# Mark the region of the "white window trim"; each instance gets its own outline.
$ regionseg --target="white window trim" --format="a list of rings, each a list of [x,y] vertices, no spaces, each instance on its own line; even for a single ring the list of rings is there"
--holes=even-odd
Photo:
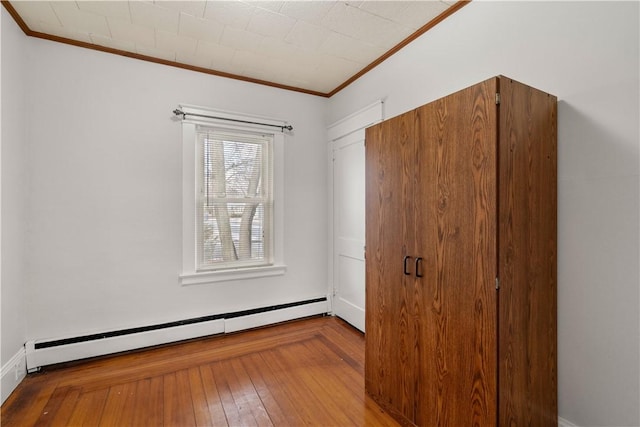
[[[188,114],[196,114],[227,118],[234,120],[252,121],[280,126],[287,125],[284,121],[271,118],[262,117],[181,104],[180,108],[186,115],[182,120],[183,167],[182,185],[182,271],[179,275],[179,282],[182,286],[275,276],[285,274],[287,268],[284,262],[284,211],[284,133],[273,127],[240,123],[225,120],[196,117]],[[230,269],[214,271],[197,271],[196,207],[197,193],[197,156],[196,125],[215,126],[231,130],[251,131],[262,130],[273,134],[273,183],[274,201],[273,224],[273,265]]]

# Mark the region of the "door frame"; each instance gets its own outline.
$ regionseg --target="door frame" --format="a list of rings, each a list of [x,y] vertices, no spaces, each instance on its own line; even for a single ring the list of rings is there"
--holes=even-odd
[[[334,280],[334,248],[335,244],[334,237],[334,162],[334,151],[340,144],[344,138],[358,131],[362,131],[367,127],[380,122],[384,120],[384,111],[383,113],[384,102],[380,99],[353,113],[331,124],[327,128],[327,153],[328,183],[327,206],[328,228],[328,278],[327,291],[330,313],[335,316],[333,298],[336,290]],[[361,325],[353,325],[364,332],[364,323]]]

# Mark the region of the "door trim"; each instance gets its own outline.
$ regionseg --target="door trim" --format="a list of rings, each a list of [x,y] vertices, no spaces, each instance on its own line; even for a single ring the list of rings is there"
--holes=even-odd
[[[333,178],[334,172],[333,162],[334,158],[334,150],[339,147],[348,145],[353,142],[348,136],[354,133],[384,120],[384,101],[380,99],[333,123],[327,126],[327,171],[328,183],[327,206],[328,230],[328,275],[327,292],[329,304],[328,308],[331,314],[335,315],[333,295],[335,291],[334,274],[334,192],[334,182]],[[364,327],[358,329],[364,330]]]

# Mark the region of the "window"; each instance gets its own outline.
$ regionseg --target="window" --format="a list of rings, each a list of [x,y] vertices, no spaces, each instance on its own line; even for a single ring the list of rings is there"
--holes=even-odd
[[[183,268],[179,278],[182,285],[196,284],[279,275],[287,271],[282,259],[283,224],[282,199],[284,178],[282,170],[284,134],[276,128],[245,122],[259,122],[282,126],[284,122],[187,106],[181,106],[181,110],[187,114],[182,120],[183,140]],[[210,115],[217,118],[202,118]]]
[[[197,126],[197,141],[199,153],[199,167],[197,181],[199,188],[197,207],[197,248],[198,270],[211,270],[272,264],[272,219],[273,215],[272,168],[272,135],[258,134],[238,131],[232,132],[209,127]]]

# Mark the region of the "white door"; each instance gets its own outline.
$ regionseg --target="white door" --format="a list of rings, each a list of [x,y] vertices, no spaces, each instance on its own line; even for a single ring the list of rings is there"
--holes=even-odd
[[[333,276],[334,287],[333,308],[334,314],[362,331],[365,327],[365,263],[364,257],[365,235],[365,171],[364,130],[360,130],[333,142]]]

